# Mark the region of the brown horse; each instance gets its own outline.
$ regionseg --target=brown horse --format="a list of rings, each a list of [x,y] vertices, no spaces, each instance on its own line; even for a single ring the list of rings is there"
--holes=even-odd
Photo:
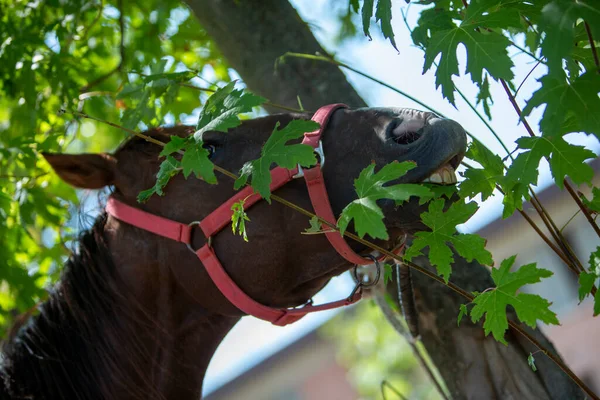
[[[37,314],[21,325],[4,345],[0,385],[0,397],[22,399],[199,399],[207,366],[218,344],[243,315],[216,288],[197,257],[181,244],[129,225],[103,213],[93,227],[82,235],[77,252],[67,262],[60,281]],[[464,130],[456,122],[439,118],[429,113],[397,108],[378,109],[336,110],[323,135],[323,143],[327,159],[324,176],[333,210],[336,215],[355,197],[353,182],[362,168],[374,161],[379,167],[394,160],[414,160],[418,165],[398,182],[422,182],[447,163],[457,168],[467,145]],[[215,236],[212,245],[227,272],[242,290],[253,299],[268,306],[285,307],[303,305],[331,279],[352,267],[334,250],[323,235],[300,235],[308,225],[307,217],[277,203],[270,205],[263,201],[250,208],[249,245],[226,229]],[[153,185],[160,161],[157,145],[135,138],[125,142],[114,154],[45,154],[46,158],[60,177],[75,187],[94,189],[112,185],[114,198],[135,207],[183,223],[201,219],[234,194],[231,182],[220,175],[219,185],[210,185],[198,179],[184,179],[180,174],[168,184],[164,197],[153,196],[146,204],[136,203],[137,193]],[[248,121],[227,133],[209,132],[203,137],[215,163],[231,171],[238,171],[245,161],[256,158],[277,121],[284,126],[293,119],[309,119],[309,114],[281,114]],[[397,209],[392,201],[381,201],[386,225],[395,236],[422,228],[418,217],[423,208],[414,199]],[[277,194],[307,209],[311,208],[305,183],[295,179],[278,190]],[[172,135],[188,136],[192,130],[188,126],[152,130],[148,134],[164,142]],[[199,234],[194,236],[193,248],[202,246],[205,239]],[[369,251],[357,243],[349,243],[356,252]]]

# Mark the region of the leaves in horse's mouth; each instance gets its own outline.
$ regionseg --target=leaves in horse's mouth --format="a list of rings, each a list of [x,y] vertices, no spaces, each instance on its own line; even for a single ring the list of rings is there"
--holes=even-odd
[[[384,215],[382,210],[375,202],[381,199],[390,199],[399,202],[407,201],[411,196],[431,196],[431,190],[419,184],[399,184],[388,186],[384,185],[403,176],[410,170],[416,167],[415,162],[400,162],[393,162],[385,166],[375,173],[375,164],[371,164],[363,170],[355,181],[354,185],[358,198],[344,208],[338,222],[338,227],[342,233],[346,230],[349,223],[353,220],[357,234],[362,237],[367,234],[374,238],[388,239],[389,235],[383,222]]]

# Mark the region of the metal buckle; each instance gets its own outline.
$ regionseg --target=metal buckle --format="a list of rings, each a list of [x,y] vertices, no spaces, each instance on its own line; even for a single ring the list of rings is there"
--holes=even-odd
[[[379,282],[381,275],[381,266],[379,262],[375,256],[370,254],[365,256],[372,259],[376,268],[376,274],[375,278],[371,281],[364,282],[363,280],[359,278],[357,269],[359,268],[357,264],[353,269],[353,275],[355,282],[359,283],[362,287],[370,287],[374,286]]]
[[[201,222],[202,221],[193,221],[188,224],[189,228],[190,227],[197,225],[199,226]],[[190,243],[186,243],[187,248],[193,253],[195,254],[197,250],[194,250],[191,245],[192,244]],[[211,236],[207,238],[207,243],[209,247],[211,247],[212,241],[212,236]],[[191,242],[192,238],[192,236],[190,233],[190,242]]]
[[[319,160],[316,164],[320,164],[321,168],[323,168],[325,163],[325,156],[322,142],[320,139],[319,142],[318,147],[314,148],[313,151],[319,156]],[[298,171],[295,175],[294,174],[293,179],[304,177],[304,171],[302,167],[301,167],[299,163],[297,167]]]
[[[362,289],[374,286],[379,282],[381,274],[381,266],[379,262],[375,256],[371,255],[365,256],[372,259],[376,268],[376,274],[375,278],[371,281],[364,282],[363,280],[359,278],[357,270],[359,266],[355,265],[352,271],[353,278],[356,283],[356,285],[348,298],[350,302],[358,291],[362,291]]]

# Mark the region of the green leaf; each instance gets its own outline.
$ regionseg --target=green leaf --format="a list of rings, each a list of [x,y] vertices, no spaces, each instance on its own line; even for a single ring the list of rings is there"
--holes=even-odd
[[[167,156],[171,154],[180,150],[184,149],[188,142],[190,138],[185,138],[174,135],[172,135],[169,142],[166,143],[164,149],[160,152],[159,156]]]
[[[584,19],[588,24],[595,39],[600,38],[600,9],[597,2],[593,1],[583,1],[555,0],[543,7],[539,26],[545,33],[545,37],[541,45],[542,53],[546,58],[550,70],[561,70],[563,65],[562,63],[563,59],[569,57],[575,41],[575,27],[578,23],[578,19]]]
[[[159,170],[157,174],[157,179],[153,187],[143,191],[139,193],[137,197],[137,201],[141,203],[146,201],[154,194],[161,196],[165,195],[163,190],[171,178],[176,175],[181,167],[180,162],[171,156],[167,156],[166,160],[161,163]]]
[[[481,164],[482,168],[467,168],[463,175],[466,179],[459,185],[459,192],[462,197],[466,197],[473,198],[480,193],[484,201],[491,196],[496,188],[496,183],[501,184],[504,179],[504,165],[502,160],[498,155],[491,152],[487,147],[475,139],[470,145],[465,156]]]
[[[516,255],[502,261],[500,268],[492,270],[492,278],[495,283],[496,287],[479,294],[473,300],[474,306],[470,313],[473,322],[476,323],[485,315],[484,329],[486,336],[491,332],[497,341],[507,344],[503,336],[508,327],[506,308],[509,304],[514,308],[519,319],[534,329],[538,320],[550,324],[559,324],[556,314],[549,309],[551,303],[537,295],[521,293],[516,293],[522,286],[539,282],[543,278],[551,277],[553,272],[543,269],[537,268],[535,263],[524,265],[515,272],[509,272],[515,261]]]
[[[310,227],[305,229],[304,233],[311,234],[320,233],[322,232],[321,225],[317,216],[313,216],[309,221]]]
[[[443,199],[431,201],[428,211],[421,214],[422,222],[432,230],[415,233],[415,239],[410,247],[405,253],[404,257],[409,260],[416,256],[421,255],[422,248],[429,247],[429,260],[447,283],[451,272],[451,265],[454,260],[452,252],[447,243],[454,244],[455,250],[469,261],[476,260],[485,265],[491,265],[493,261],[491,255],[485,248],[485,239],[473,234],[456,234],[456,226],[465,222],[477,211],[478,207],[475,202],[466,203],[462,202],[453,203],[448,210],[444,212],[445,203]]]
[[[590,255],[588,263],[589,267],[587,272],[581,272],[579,276],[579,301],[581,301],[591,293],[594,285],[600,276],[600,246],[597,246],[595,250]],[[594,316],[600,314],[600,298],[599,291],[597,291],[594,297]]]
[[[384,273],[383,280],[385,285],[387,285],[393,277],[393,270],[391,265],[386,263],[384,265]]]
[[[376,20],[380,22],[382,31],[384,38],[388,39],[394,48],[398,51],[394,37],[393,29],[391,24],[392,16],[392,7],[391,0],[378,0],[375,14]]]
[[[534,108],[545,105],[545,109],[539,125],[543,136],[551,137],[579,131],[596,135],[600,140],[600,114],[596,111],[600,109],[600,79],[595,71],[587,72],[573,80],[567,78],[563,70],[543,76],[539,81],[541,85],[528,101],[523,111],[523,116],[528,116]]]
[[[468,316],[469,314],[469,312],[466,304],[460,304],[459,315],[458,313],[457,322],[457,326],[460,326],[460,322],[461,322],[464,316]]]
[[[593,171],[591,167],[583,161],[595,157],[595,154],[581,146],[572,145],[568,143],[561,137],[522,137],[517,140],[518,148],[529,150],[518,155],[506,174],[507,181],[513,184],[518,183],[525,185],[536,184],[538,176],[538,166],[542,157],[546,157],[549,161],[550,166],[553,177],[557,185],[562,189],[565,176],[569,176],[574,182],[578,184],[590,182],[593,177]]]
[[[238,234],[242,236],[244,241],[248,242],[246,227],[246,221],[250,221],[249,217],[245,211],[244,206],[246,199],[242,199],[232,205],[231,209],[233,212],[231,219],[232,223],[232,231],[234,235]]]
[[[424,186],[417,184],[406,184],[386,185],[390,182],[398,179],[417,166],[412,162],[405,162],[399,163],[395,161],[386,165],[375,174],[375,164],[371,164],[362,170],[358,178],[353,182],[358,198],[344,208],[338,222],[338,227],[343,234],[353,219],[356,232],[361,237],[367,234],[374,238],[389,239],[383,220],[383,212],[377,204],[377,200],[390,199],[398,203],[404,202],[413,196],[432,196],[431,191]]]
[[[529,355],[527,359],[528,364],[534,373],[535,372],[537,371],[537,368],[535,364],[535,358],[534,358],[532,353],[529,353]]]
[[[483,26],[496,26],[502,22],[513,21],[518,14],[506,9],[491,10],[489,2],[476,2],[469,7],[462,23],[457,27],[433,33],[425,50],[425,60],[423,74],[430,69],[438,55],[441,55],[436,72],[436,88],[441,86],[443,95],[454,105],[455,101],[454,95],[455,87],[451,76],[459,76],[457,56],[456,52],[459,44],[463,43],[467,52],[467,61],[466,72],[470,74],[472,80],[481,88],[483,84],[483,70],[487,71],[490,76],[496,80],[503,79],[510,82],[515,77],[511,69],[513,65],[507,51],[510,41],[503,35],[494,31],[484,31],[478,27]],[[478,3],[483,5],[478,7]]]
[[[580,286],[578,292],[579,297],[579,301],[582,301],[588,295],[589,295],[595,282],[598,278],[597,274],[585,272],[581,272],[579,276],[579,284]]]
[[[196,143],[190,140],[186,145],[184,154],[181,161],[181,166],[183,170],[184,177],[186,178],[193,172],[198,178],[202,178],[207,182],[211,184],[217,184],[217,179],[214,173],[214,164],[209,160],[210,155],[209,151],[203,147],[203,142]]]
[[[250,92],[242,90],[238,90],[234,88],[236,82],[234,81],[221,88],[211,95],[200,112],[199,118],[194,135],[195,140],[202,140],[202,135],[208,131],[215,131],[226,132],[230,129],[240,125],[241,123],[238,114],[250,112],[253,108],[263,104],[267,100]]]
[[[245,184],[251,175],[251,185],[260,195],[270,203],[270,186],[271,182],[270,167],[274,163],[284,168],[291,169],[299,164],[304,167],[315,165],[317,161],[312,147],[304,144],[295,144],[287,145],[289,141],[302,137],[304,133],[313,131],[319,128],[319,124],[313,121],[305,120],[293,120],[280,130],[277,130],[281,124],[277,123],[270,137],[262,148],[261,157],[255,160],[245,163],[238,178],[235,183],[234,188],[238,189]]]
[[[588,261],[589,269],[590,272],[600,276],[600,246],[597,246],[595,250],[590,254],[590,257]]]
[[[481,103],[484,109],[484,111],[489,120],[493,119],[491,116],[490,105],[493,105],[493,100],[490,91],[489,86],[489,82],[487,74],[486,74],[480,87],[479,92],[477,96],[477,105]]]
[[[599,213],[600,211],[600,189],[596,187],[592,187],[592,196],[593,194],[592,200],[589,200],[584,196],[581,198],[583,203],[591,210],[594,212]]]
[[[361,11],[362,17],[363,31],[365,35],[370,39],[372,39],[369,31],[371,19],[373,15],[374,0],[363,0],[363,6]]]

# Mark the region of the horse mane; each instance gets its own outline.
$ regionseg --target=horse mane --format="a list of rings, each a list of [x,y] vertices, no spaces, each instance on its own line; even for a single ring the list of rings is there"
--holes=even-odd
[[[0,366],[0,398],[31,399],[101,399],[118,398],[123,395],[129,398],[156,398],[152,382],[144,382],[143,368],[154,363],[155,354],[147,354],[146,349],[136,339],[142,331],[156,331],[157,324],[128,293],[116,270],[107,245],[104,230],[107,217],[104,212],[96,220],[92,228],[81,235],[78,250],[67,261],[60,281],[54,288],[45,302],[38,307],[36,315],[25,319],[23,323],[13,328],[13,332],[3,345]]]

